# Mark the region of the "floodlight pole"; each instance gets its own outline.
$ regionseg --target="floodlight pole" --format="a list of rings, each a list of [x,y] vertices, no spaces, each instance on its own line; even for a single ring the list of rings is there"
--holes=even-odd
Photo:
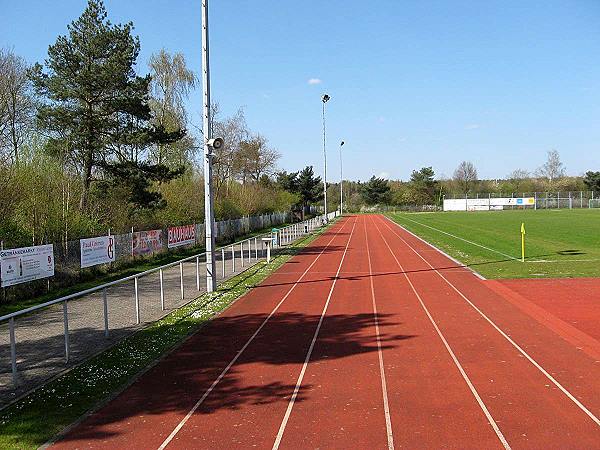
[[[342,152],[342,146],[344,145],[344,141],[341,141],[339,149],[340,159],[340,215],[343,215],[343,171]]]
[[[209,144],[209,141],[212,137],[210,110],[210,82],[209,59],[208,12],[208,0],[201,0],[202,16],[202,71],[203,93],[203,128],[204,150],[204,181],[205,203],[205,239],[206,261],[206,286],[207,292],[213,292],[217,286],[217,282],[215,268],[215,258],[214,249],[215,245],[214,232],[214,214],[212,184],[212,148]]]
[[[330,100],[330,96],[325,93],[322,97],[322,109],[323,131],[323,143],[324,165],[324,177],[323,181],[324,185],[324,211],[325,221],[328,222],[328,218],[327,213],[328,215],[327,204],[327,167],[326,144],[326,138],[325,115],[325,103]]]

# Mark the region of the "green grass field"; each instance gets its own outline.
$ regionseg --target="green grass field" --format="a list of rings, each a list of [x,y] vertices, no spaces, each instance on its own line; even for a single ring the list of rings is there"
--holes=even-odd
[[[595,277],[600,277],[600,209],[583,210],[515,210],[484,212],[393,213],[388,215],[396,222],[475,270],[487,278]],[[521,245],[520,226],[524,221],[526,229],[526,263],[521,262]]]

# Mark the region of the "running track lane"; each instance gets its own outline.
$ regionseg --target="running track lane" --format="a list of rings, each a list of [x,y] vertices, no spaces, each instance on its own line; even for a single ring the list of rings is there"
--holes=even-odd
[[[54,444],[53,448],[158,448],[250,340],[262,325],[280,316],[268,316],[279,306],[283,306],[298,287],[311,287],[316,283],[305,279],[316,265],[323,270],[331,270],[331,266],[338,264],[352,226],[352,220],[345,219],[338,222],[262,283],[262,288],[252,290],[147,372],[115,399],[80,423]],[[290,393],[284,386],[276,384],[267,389],[258,384],[258,379],[247,380],[246,383],[255,383],[254,388],[239,392],[236,387],[241,380],[234,371],[222,377],[221,383],[237,394],[225,399],[211,398],[210,403],[216,408],[236,409],[245,404],[273,402]],[[284,333],[281,326],[293,319],[288,317],[280,324],[280,334]],[[226,440],[220,443],[226,447],[230,441]]]
[[[407,232],[379,216],[374,222],[377,229],[389,241],[394,253],[401,256],[406,271],[456,355],[509,444],[515,448],[600,448],[600,427],[597,422],[600,367],[585,355],[485,287],[484,283],[463,268],[437,271],[435,263],[440,263],[442,267],[449,267],[449,261]],[[579,398],[576,388],[586,395]],[[454,446],[465,447],[457,442]]]
[[[305,401],[290,403],[288,409],[289,417],[283,417],[275,448],[343,448],[378,449],[393,448],[393,435],[386,433],[386,417],[384,406],[387,401],[387,394],[382,391],[382,376],[379,361],[378,333],[387,326],[388,318],[377,317],[377,325],[372,302],[367,249],[366,216],[358,216],[356,228],[327,309],[312,352],[307,356],[308,364],[300,385],[300,391],[305,397]],[[389,341],[401,341],[410,336],[385,336],[382,346],[388,349]]]

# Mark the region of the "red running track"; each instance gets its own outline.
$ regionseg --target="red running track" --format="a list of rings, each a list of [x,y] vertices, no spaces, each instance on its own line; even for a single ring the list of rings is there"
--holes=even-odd
[[[532,317],[531,312],[466,269],[458,267],[438,251],[380,215],[365,215],[343,218],[300,253],[143,376],[109,404],[69,431],[54,448],[357,448],[362,449],[393,448],[600,448],[600,362],[593,351],[584,351],[558,329]]]

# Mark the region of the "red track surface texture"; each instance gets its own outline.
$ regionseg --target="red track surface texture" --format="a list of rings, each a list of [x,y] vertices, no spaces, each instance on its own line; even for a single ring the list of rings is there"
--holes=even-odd
[[[354,448],[363,449],[396,448],[537,448],[600,448],[600,357],[597,320],[586,322],[585,331],[543,317],[534,302],[525,307],[512,289],[480,280],[464,268],[446,269],[453,264],[439,252],[380,215],[343,218],[317,240],[151,370],[108,405],[86,419],[55,444],[55,448]]]

